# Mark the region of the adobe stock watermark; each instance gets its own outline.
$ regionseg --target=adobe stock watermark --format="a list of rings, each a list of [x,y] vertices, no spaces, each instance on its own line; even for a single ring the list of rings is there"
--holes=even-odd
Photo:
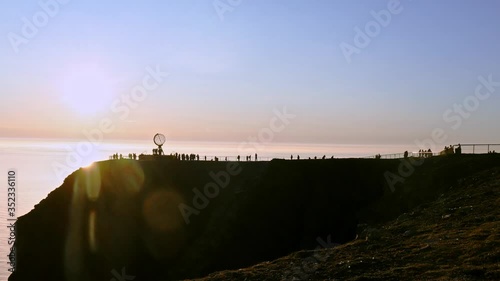
[[[120,274],[117,270],[113,269],[111,272],[114,277],[109,280],[111,281],[129,281],[134,280],[136,276],[131,275],[127,275],[125,266],[121,269],[121,273]]]
[[[212,180],[205,185],[202,192],[197,188],[192,189],[194,195],[192,201],[192,207],[186,204],[182,203],[179,204],[178,207],[183,217],[186,224],[189,225],[190,223],[190,215],[199,215],[202,210],[209,206],[210,200],[216,198],[220,194],[220,190],[225,188],[229,185],[232,176],[236,176],[240,174],[243,170],[241,166],[236,162],[227,163],[225,171],[219,171],[217,174],[212,171],[209,174]]]
[[[492,94],[496,92],[496,88],[500,87],[500,80],[496,81],[493,81],[493,75],[489,74],[487,78],[481,76],[477,77],[479,82],[475,88],[474,94],[467,96],[461,103],[453,105],[453,108],[447,109],[443,114],[443,120],[447,123],[452,123],[451,129],[455,130],[459,129],[463,123],[464,119],[468,119],[471,117],[471,113],[475,112],[479,107],[481,102],[486,100],[490,98]]]
[[[352,55],[361,53],[361,50],[369,46],[372,41],[372,39],[376,37],[381,33],[382,29],[388,27],[392,20],[393,16],[401,13],[404,9],[399,0],[389,0],[386,9],[381,10],[377,12],[372,10],[370,13],[373,19],[365,24],[363,29],[357,26],[354,27],[355,34],[353,40],[353,44],[349,44],[344,41],[339,44],[339,46],[347,62],[351,63],[352,59]]]
[[[24,17],[21,18],[22,24],[21,29],[19,34],[14,32],[10,32],[6,35],[14,52],[17,54],[20,52],[19,46],[27,44],[33,39],[37,36],[40,30],[48,25],[51,19],[55,18],[60,12],[62,6],[67,4],[72,0],[42,0],[38,2],[40,10],[36,11],[30,18]]]
[[[314,255],[302,260],[301,264],[293,268],[293,272],[288,271],[284,273],[284,277],[288,280],[307,280],[310,276],[315,270],[311,265],[321,262],[325,262],[328,256],[324,255],[322,257],[318,251],[320,249],[329,249],[334,248],[341,245],[340,244],[331,242],[331,235],[327,235],[327,241],[324,241],[321,236],[316,238],[318,245],[315,249]]]
[[[120,121],[125,121],[130,114],[131,110],[136,108],[149,97],[150,93],[158,89],[161,84],[169,75],[169,73],[161,71],[158,65],[154,68],[148,66],[145,70],[147,72],[143,77],[141,83],[131,88],[130,93],[122,95],[111,103],[110,108],[111,114],[99,121],[96,127],[89,130],[83,128],[82,133],[86,140],[77,143],[73,148],[67,144],[65,148],[68,152],[64,163],[53,161],[52,166],[53,170],[59,180],[63,180],[65,176],[80,167],[84,158],[88,156],[101,144],[104,139],[105,134],[111,133],[116,129],[116,125],[113,119],[117,117]]]
[[[209,174],[212,180],[203,187],[203,192],[196,188],[192,189],[193,194],[192,206],[182,203],[178,205],[179,210],[183,217],[186,224],[190,224],[190,216],[195,215],[199,215],[202,210],[208,207],[209,203],[220,194],[220,191],[228,186],[232,177],[239,175],[244,170],[239,164],[239,162],[228,162],[225,171],[220,171],[215,174],[212,170]],[[274,138],[276,133],[280,133],[290,124],[290,120],[296,117],[295,115],[287,112],[287,108],[285,106],[282,111],[275,109],[273,110],[274,116],[270,119],[268,127],[262,128],[258,131],[257,136],[249,137],[249,142],[244,142],[239,145],[238,152],[241,156],[242,152],[248,153],[248,149],[250,149],[251,155],[256,154],[266,143],[270,143]],[[244,148],[246,146],[252,146],[253,148]]]
[[[452,130],[458,130],[462,125],[465,120],[470,118],[472,113],[478,110],[480,104],[490,98],[500,86],[500,80],[496,81],[493,80],[493,75],[489,74],[487,78],[481,76],[477,77],[479,82],[476,86],[473,94],[469,95],[460,103],[456,103],[450,108],[444,111],[442,117],[446,124],[451,124]],[[407,159],[400,159],[401,162],[398,168],[398,175],[388,171],[385,172],[384,176],[392,193],[395,191],[395,185],[398,183],[402,183],[415,172],[415,168],[423,164],[426,158],[421,158],[417,160],[411,157]],[[447,141],[448,137],[444,129],[437,127],[439,128],[434,128],[430,135],[432,137],[422,140],[415,140],[415,144],[421,149],[425,150],[429,148],[433,151],[437,151],[439,149],[438,145],[442,146]]]
[[[212,4],[218,16],[220,21],[224,21],[224,14],[228,12],[232,12],[239,6],[240,6],[243,1],[244,0],[213,0]]]
[[[277,109],[273,110],[274,115],[269,121],[268,127],[261,128],[258,132],[256,136],[249,136],[247,141],[241,143],[238,147],[238,153],[241,155],[253,154],[258,153],[264,149],[267,144],[271,143],[274,139],[276,134],[282,132],[290,123],[292,119],[296,118],[296,115],[288,112],[286,107],[283,107],[281,111]]]

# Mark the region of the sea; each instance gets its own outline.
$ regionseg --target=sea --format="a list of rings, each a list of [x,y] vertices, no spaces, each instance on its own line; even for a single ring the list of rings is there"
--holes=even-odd
[[[9,238],[11,234],[8,227],[17,218],[29,212],[53,190],[60,186],[63,182],[64,178],[78,168],[87,166],[96,161],[107,160],[115,153],[127,159],[130,154],[151,154],[156,145],[150,140],[129,140],[93,142],[77,140],[0,138],[0,174],[3,193],[0,202],[0,280],[6,280],[11,273],[8,256],[10,251]],[[212,160],[216,157],[221,161],[235,161],[240,154],[242,160],[251,155],[253,160],[257,152],[258,160],[265,161],[275,158],[294,159],[299,155],[301,159],[316,158],[354,158],[367,157],[379,154],[401,153],[406,150],[416,149],[415,145],[377,145],[355,144],[310,144],[288,143],[248,143],[226,142],[200,142],[176,141],[164,143],[163,148],[164,154],[197,154],[202,159]],[[8,198],[15,196],[15,210],[8,208]],[[15,195],[8,193],[13,191],[9,185],[9,173],[11,182],[15,182]]]

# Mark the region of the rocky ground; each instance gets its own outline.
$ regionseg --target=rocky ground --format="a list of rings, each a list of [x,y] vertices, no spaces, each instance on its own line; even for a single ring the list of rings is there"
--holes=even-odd
[[[440,280],[500,280],[500,168],[495,168],[473,175],[462,180],[455,186],[451,187],[436,200],[418,207],[390,222],[374,226],[360,225],[357,239],[344,245],[335,247],[327,241],[319,241],[317,250],[309,251],[300,251],[276,260],[262,263],[243,269],[217,272],[199,280],[205,281],[222,280]]]

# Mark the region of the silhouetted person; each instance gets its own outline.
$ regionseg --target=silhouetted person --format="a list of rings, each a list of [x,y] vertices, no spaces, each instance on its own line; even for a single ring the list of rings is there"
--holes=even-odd
[[[291,155],[290,159],[293,160],[293,155]]]
[[[300,160],[300,155],[297,155],[297,160]]]
[[[317,160],[317,158],[318,157],[314,156],[314,160]]]
[[[257,161],[257,153],[255,153],[255,161]]]
[[[201,160],[200,159],[199,154],[197,154],[196,157],[197,157],[197,161]]]
[[[227,157],[225,157],[225,161],[227,162]]]
[[[461,155],[461,150],[462,152],[461,146],[459,143],[458,146],[455,150],[455,152],[457,155]]]
[[[239,163],[240,159],[240,155],[237,156],[237,160]]]
[[[119,159],[123,159],[123,157],[121,153],[119,157],[121,158]]]
[[[432,157],[432,150],[430,149],[428,149],[428,157]]]
[[[205,156],[204,155],[204,160],[207,161],[207,157]]]
[[[404,157],[405,159],[408,158],[408,151],[405,151],[404,153]]]

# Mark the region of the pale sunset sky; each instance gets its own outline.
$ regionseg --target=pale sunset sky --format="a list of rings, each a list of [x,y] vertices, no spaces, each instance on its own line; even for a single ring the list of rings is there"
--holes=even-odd
[[[407,144],[430,137],[435,128],[441,128],[448,137],[447,142],[500,143],[500,0],[473,1],[387,0],[365,1],[303,0],[196,0],[162,1],[26,0],[22,1],[3,1],[0,13],[0,119],[0,136],[6,138],[85,139],[82,131],[98,128],[102,119],[111,120],[114,129],[104,135],[106,139],[150,139],[155,132],[163,132],[169,140],[218,141],[242,141],[268,127],[275,110],[285,110],[296,117],[274,138],[276,142],[306,143]],[[123,96],[130,96],[134,87],[143,85],[145,79],[149,88],[145,100],[126,104]],[[157,83],[149,73],[158,71],[170,74]]]

